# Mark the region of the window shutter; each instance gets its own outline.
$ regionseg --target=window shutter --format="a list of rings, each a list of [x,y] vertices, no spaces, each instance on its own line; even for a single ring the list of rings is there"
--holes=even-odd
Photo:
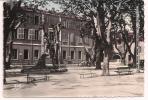
[[[71,33],[70,38],[71,42],[74,42],[74,35],[75,34]]]
[[[38,36],[39,34],[38,39],[39,40],[41,40],[42,31],[40,29]]]
[[[35,40],[35,29],[32,29],[32,39]]]
[[[31,33],[31,29],[29,29],[28,35],[28,39],[31,40],[32,38]]]

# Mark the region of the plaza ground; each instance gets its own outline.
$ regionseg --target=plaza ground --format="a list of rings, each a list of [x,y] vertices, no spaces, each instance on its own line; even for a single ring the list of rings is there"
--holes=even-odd
[[[47,81],[40,81],[28,84],[26,82],[26,76],[11,77],[7,78],[7,80],[9,84],[4,85],[4,89],[3,94],[4,97],[104,97],[123,96],[136,96],[140,97],[144,95],[144,73],[136,73],[136,69],[132,69],[134,74],[130,75],[119,75],[113,71],[115,71],[115,69],[111,69],[110,72],[110,76],[101,76],[102,72],[102,70],[97,70],[96,71],[94,67],[84,67],[70,66],[72,67],[68,67],[68,72],[62,73],[50,74],[50,79]],[[96,73],[96,76],[91,78],[90,77],[86,78],[80,78],[80,74],[83,73],[91,73],[89,72]]]

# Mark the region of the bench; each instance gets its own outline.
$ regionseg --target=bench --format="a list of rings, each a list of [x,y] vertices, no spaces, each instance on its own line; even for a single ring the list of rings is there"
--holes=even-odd
[[[50,73],[49,70],[43,69],[37,69],[35,70],[31,70],[27,71],[27,83],[29,83],[39,80],[45,80],[45,81],[49,80],[49,78],[48,74]],[[31,75],[32,75],[32,76],[31,77]],[[37,75],[39,76],[36,76]]]
[[[80,76],[80,78],[87,78],[90,77],[88,78],[96,77],[96,73],[81,73]]]
[[[118,67],[116,71],[114,72],[117,72],[120,76],[121,74],[122,73],[131,74],[132,71],[131,71],[130,67],[124,66],[120,66],[122,67]]]
[[[50,77],[46,75],[40,77],[38,76],[27,76],[27,83],[31,83],[38,80],[47,80],[45,81],[49,80]]]

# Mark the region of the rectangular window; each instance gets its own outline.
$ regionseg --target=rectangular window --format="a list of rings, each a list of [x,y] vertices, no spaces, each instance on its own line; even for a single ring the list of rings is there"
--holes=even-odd
[[[40,24],[39,23],[39,16],[35,16],[34,23],[36,25]]]
[[[39,55],[39,50],[34,50],[34,58],[37,59],[38,59]]]
[[[28,39],[28,29],[24,29],[24,39]]]
[[[18,56],[17,49],[13,49],[12,52],[12,59],[17,59]]]
[[[63,59],[66,59],[66,51],[63,51]]]
[[[35,40],[38,40],[39,38],[39,31],[37,30],[35,30]]]
[[[71,59],[74,59],[74,51],[71,51]]]
[[[35,30],[33,29],[29,29],[29,30],[28,34],[29,32],[28,36],[29,40],[34,40],[35,39],[35,35],[33,34],[35,34]]]
[[[78,59],[81,59],[81,51],[79,51],[78,54]]]
[[[18,28],[17,31],[17,38],[20,39],[24,39],[24,28]]]
[[[54,39],[54,35],[53,28],[48,28],[48,36],[50,41],[53,41]]]
[[[25,49],[24,52],[24,59],[29,59],[29,53],[27,49]]]

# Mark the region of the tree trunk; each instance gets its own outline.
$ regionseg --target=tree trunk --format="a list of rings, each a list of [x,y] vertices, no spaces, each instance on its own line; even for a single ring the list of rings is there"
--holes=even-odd
[[[97,52],[95,53],[97,53],[96,56],[96,69],[101,69],[101,52],[99,51]]]
[[[109,57],[110,55],[109,48],[106,48],[104,51],[104,55],[103,66],[103,70],[102,74],[103,76],[107,76],[110,75],[109,70]]]
[[[112,25],[111,19],[107,20],[109,21],[109,23],[107,27],[106,38],[106,42],[108,42],[103,45],[105,45],[104,50],[104,54],[103,67],[103,71],[102,75],[109,75],[109,63],[110,55],[112,50],[111,47],[112,49],[111,44],[111,40],[110,42],[111,37],[111,33],[110,32]]]
[[[4,75],[3,80],[3,84],[6,84],[7,83],[6,78],[6,71],[4,67],[4,74],[3,72]]]
[[[3,76],[4,74],[3,79],[3,83],[6,84],[6,42],[4,42],[4,51],[3,52],[4,60],[3,65],[4,63],[3,70]]]
[[[57,69],[60,67],[58,66],[60,61],[59,61],[58,57],[60,56],[59,51],[59,43],[54,45],[56,45],[55,48],[55,52],[56,50],[55,55],[55,60],[54,58],[56,66],[54,67]]]
[[[126,54],[124,54],[125,56],[122,58],[121,63],[123,63],[125,66],[126,64]]]
[[[136,44],[135,42],[134,54],[134,57],[132,57],[133,61],[133,67],[137,68],[137,70],[139,70],[137,66],[138,66],[136,62],[137,62],[136,53],[137,53],[136,48],[137,50]]]

